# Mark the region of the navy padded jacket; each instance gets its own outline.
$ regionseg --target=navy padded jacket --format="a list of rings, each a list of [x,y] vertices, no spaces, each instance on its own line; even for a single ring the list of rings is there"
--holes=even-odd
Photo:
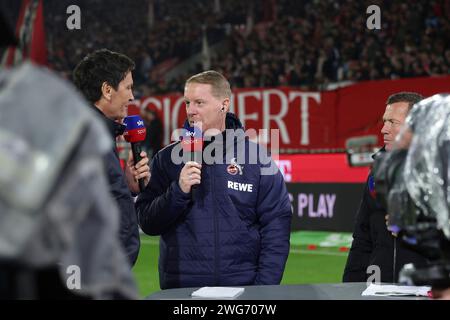
[[[257,163],[249,164],[249,148],[257,146],[245,138],[239,120],[231,114],[227,114],[227,129],[237,129],[242,134],[234,139],[234,150],[238,144],[246,149],[245,163],[239,163],[241,170],[229,170],[230,149],[223,148],[225,142],[218,146],[223,152],[224,164],[202,164],[201,182],[195,194],[196,198],[192,200],[190,194],[185,194],[180,188],[178,183],[179,175],[184,164],[175,164],[172,160],[171,155],[174,148],[180,148],[180,142],[174,143],[161,150],[154,158],[151,165],[151,180],[144,192],[140,194],[136,203],[139,223],[143,231],[150,235],[160,235],[160,254],[159,263],[160,285],[162,289],[182,287],[280,284],[290,247],[291,205],[282,175],[270,157],[259,157]],[[273,172],[269,175],[261,175],[261,169],[270,167]]]

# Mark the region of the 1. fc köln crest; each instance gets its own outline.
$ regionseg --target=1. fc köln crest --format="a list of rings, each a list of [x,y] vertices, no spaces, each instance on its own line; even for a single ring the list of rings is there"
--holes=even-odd
[[[227,166],[227,172],[232,175],[235,175],[239,173],[241,176],[243,172],[243,166],[239,165],[236,161],[236,158],[232,158],[231,161],[230,165]]]

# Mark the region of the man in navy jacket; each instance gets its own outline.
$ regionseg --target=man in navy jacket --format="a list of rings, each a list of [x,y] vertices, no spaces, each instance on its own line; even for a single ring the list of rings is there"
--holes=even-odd
[[[125,55],[105,49],[101,49],[93,52],[86,56],[77,66],[74,71],[74,83],[87,99],[93,104],[93,108],[104,122],[110,133],[115,145],[116,138],[124,133],[125,127],[121,122],[127,115],[127,104],[134,99],[132,91],[133,83],[132,72],[135,63]],[[131,152],[124,171],[121,167],[119,157],[115,147],[103,159],[111,193],[118,205],[120,216],[119,238],[122,244],[131,266],[135,264],[138,256],[140,245],[139,231],[132,193],[139,193],[138,179],[144,179],[145,185],[149,182],[150,175],[147,156],[145,152],[141,153],[142,160],[135,165]]]
[[[203,163],[179,161],[181,151],[180,142],[173,143],[157,153],[151,164],[152,179],[148,187],[138,198],[136,205],[140,227],[146,234],[160,235],[160,257],[159,262],[160,284],[162,289],[181,287],[280,284],[289,250],[291,206],[283,178],[270,156],[258,154],[257,145],[246,138],[241,123],[233,114],[228,112],[231,95],[230,84],[219,72],[206,71],[187,79],[184,95],[187,113],[187,126],[201,125],[206,141],[203,151]],[[190,192],[195,185],[195,193]]]

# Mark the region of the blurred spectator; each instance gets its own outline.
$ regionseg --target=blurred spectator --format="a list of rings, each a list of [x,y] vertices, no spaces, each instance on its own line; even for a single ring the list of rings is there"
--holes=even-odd
[[[142,144],[143,151],[145,151],[150,159],[154,157],[154,156],[162,147],[163,131],[163,127],[162,122],[155,111],[147,109],[141,109],[141,117],[143,118],[147,131],[145,140]]]

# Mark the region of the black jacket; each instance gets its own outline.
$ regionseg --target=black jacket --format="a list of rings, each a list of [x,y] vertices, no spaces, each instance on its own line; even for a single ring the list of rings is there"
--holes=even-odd
[[[386,213],[385,211],[376,200],[373,192],[373,181],[372,173],[370,173],[364,191],[363,197],[356,217],[356,221],[353,234],[353,240],[344,272],[343,278],[343,282],[366,282],[368,277],[372,276],[375,272],[366,269],[372,265],[379,266],[381,273],[381,282],[392,283],[398,282],[398,274],[404,264],[413,263],[421,265],[427,262],[424,257],[408,248],[403,242],[392,235],[387,229],[385,217]]]
[[[123,134],[125,126],[114,121],[106,117],[98,108],[94,107],[97,112],[99,112],[114,140],[114,147],[104,157],[104,163],[112,197],[116,200],[120,214],[119,237],[131,265],[134,265],[138,256],[140,245],[139,230],[137,220],[137,216],[134,205],[134,201],[125,179],[124,172],[122,169],[117,151],[115,147],[115,138],[118,136]]]

